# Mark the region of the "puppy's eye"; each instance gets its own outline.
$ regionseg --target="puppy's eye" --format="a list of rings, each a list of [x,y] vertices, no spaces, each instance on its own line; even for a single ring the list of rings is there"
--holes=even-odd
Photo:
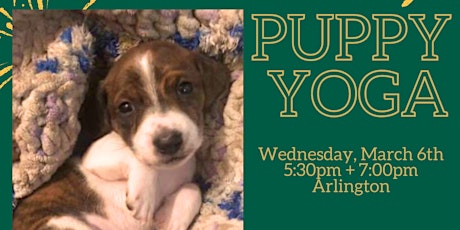
[[[178,84],[176,89],[178,94],[181,95],[187,95],[193,92],[193,86],[191,82],[187,82],[185,81]]]
[[[134,110],[134,106],[129,102],[123,102],[119,105],[118,109],[121,114],[127,115],[133,112]]]

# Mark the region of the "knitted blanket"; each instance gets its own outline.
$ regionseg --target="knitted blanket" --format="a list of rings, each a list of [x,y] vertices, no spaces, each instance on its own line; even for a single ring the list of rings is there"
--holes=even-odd
[[[226,64],[232,72],[232,84],[228,98],[221,102],[224,107],[224,114],[210,114],[206,119],[205,135],[209,141],[204,143],[198,154],[198,182],[204,194],[203,205],[192,229],[243,229],[243,148],[242,143],[243,121],[243,67],[242,63],[243,41],[243,10],[161,10],[63,11],[13,11],[14,25],[13,48],[13,196],[19,203],[13,202],[13,208],[20,203],[20,199],[28,195],[47,181],[66,159],[70,157],[80,130],[78,114],[88,86],[88,73],[92,70],[95,57],[102,57],[112,62],[129,49],[142,41],[158,39],[170,40],[192,50],[199,50],[211,57]]]

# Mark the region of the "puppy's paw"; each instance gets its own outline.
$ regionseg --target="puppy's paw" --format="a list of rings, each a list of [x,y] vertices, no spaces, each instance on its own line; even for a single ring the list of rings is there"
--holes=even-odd
[[[157,229],[162,230],[186,230],[190,225],[195,217],[198,213],[201,205],[201,193],[199,189],[196,185],[192,183],[184,184],[180,189],[170,196],[166,198],[165,202],[163,204],[155,214],[155,219],[154,219]]]
[[[156,229],[161,230],[187,230],[188,228],[189,223],[188,223],[181,221],[183,219],[179,219],[174,221],[171,220],[172,215],[171,214],[172,212],[171,207],[167,207],[169,208],[161,208],[155,215],[155,225]]]
[[[153,220],[154,216],[155,208],[154,198],[153,196],[149,196],[149,194],[138,194],[127,192],[126,197],[126,206],[133,216],[135,218],[142,221],[146,221]]]

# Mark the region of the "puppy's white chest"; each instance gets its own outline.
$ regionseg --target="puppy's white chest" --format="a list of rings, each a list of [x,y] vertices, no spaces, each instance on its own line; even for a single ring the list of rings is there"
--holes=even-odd
[[[82,167],[83,172],[87,178],[88,184],[100,197],[102,205],[102,209],[107,216],[103,217],[92,215],[87,215],[86,218],[91,224],[102,229],[152,229],[155,225],[153,219],[149,221],[141,221],[135,218],[131,212],[127,207],[126,203],[127,181],[123,180],[119,181],[110,181],[104,180]],[[137,180],[137,183],[153,184],[155,187],[151,190],[155,193],[150,194],[155,205],[155,210],[157,210],[168,196],[173,193],[184,184],[192,181],[193,175],[195,168],[195,160],[193,157],[179,167],[172,169],[157,170],[153,169],[144,173],[152,173],[149,175],[141,176],[138,178],[130,178]],[[158,181],[153,182],[144,180],[148,178],[153,178]]]
[[[191,157],[185,164],[173,169],[163,169],[158,171],[159,175],[159,181],[158,186],[159,186],[158,190],[161,191],[160,194],[161,199],[177,190],[177,189],[184,184],[192,181],[195,170],[195,157]]]

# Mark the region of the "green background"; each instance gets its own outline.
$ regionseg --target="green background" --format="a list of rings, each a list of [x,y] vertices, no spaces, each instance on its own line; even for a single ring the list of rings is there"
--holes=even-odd
[[[458,180],[460,156],[458,146],[459,115],[458,90],[459,81],[457,68],[460,49],[459,40],[459,1],[416,1],[407,8],[400,7],[401,1],[305,1],[297,4],[269,4],[246,10],[245,31],[245,49],[246,55],[245,80],[245,226],[251,229],[287,229],[296,228],[307,229],[316,227],[324,229],[459,229],[458,210],[460,203]],[[369,147],[376,146],[383,149],[397,150],[406,145],[415,154],[419,148],[436,146],[444,151],[445,162],[399,162],[394,165],[418,166],[418,176],[397,179],[368,177],[359,178],[359,167],[352,177],[347,175],[342,167],[343,182],[362,181],[367,178],[370,182],[390,182],[391,194],[365,194],[359,197],[352,194],[311,193],[316,179],[311,177],[284,177],[284,162],[262,162],[258,146],[268,147],[275,146],[289,150],[292,146],[307,150],[324,150],[330,146],[338,150],[353,150],[359,159],[361,146]],[[370,93],[371,102],[384,108],[389,105],[382,100],[382,92],[396,92],[400,94],[402,112],[421,69],[429,69],[445,108],[449,113],[449,118],[432,118],[433,106],[423,105],[416,106],[417,118],[402,118],[399,114],[393,117],[382,119],[369,116],[363,111],[358,103],[349,114],[341,118],[332,119],[319,114],[312,105],[310,94],[313,79],[324,71],[338,68],[350,74],[357,84],[368,72],[379,69],[388,69],[400,73],[400,87],[393,87],[388,80],[375,81]],[[250,13],[276,13],[285,18],[289,26],[286,14],[307,14],[302,26],[302,45],[305,51],[317,51],[320,37],[320,25],[314,16],[319,13],[363,14],[371,23],[371,34],[367,41],[359,45],[350,45],[349,51],[353,56],[353,62],[336,62],[334,58],[338,54],[339,34],[338,20],[331,22],[331,46],[327,55],[317,62],[304,62],[295,56],[291,47],[291,29],[283,41],[275,45],[266,45],[265,52],[270,55],[270,62],[250,62],[250,55],[254,53],[255,42],[255,21],[250,20]],[[391,57],[389,62],[372,62],[372,56],[375,52],[375,23],[370,15],[374,13],[397,14],[407,19],[408,35],[402,43],[387,46],[386,51]],[[414,25],[406,16],[410,13],[427,13],[427,27],[432,28],[434,22],[433,13],[451,13],[454,17],[444,28],[437,40],[436,51],[440,58],[440,62],[421,62],[420,57],[424,52],[424,43]],[[311,76],[307,78],[295,97],[294,103],[298,118],[280,118],[279,113],[283,108],[283,98],[271,78],[266,75],[267,69],[284,69],[286,81],[293,79],[292,70],[302,69],[311,70]],[[347,94],[343,83],[339,81],[325,82],[322,92],[324,103],[333,108],[343,105]],[[275,34],[277,27],[267,23],[268,35]],[[360,27],[351,27],[352,34],[358,34]],[[388,27],[389,33],[395,28]],[[328,182],[333,178],[322,180]]]
[[[460,13],[460,2],[447,0],[438,1],[416,0],[407,8],[401,8],[402,1],[371,0],[275,1],[146,1],[140,0],[120,1],[99,0],[89,9],[149,8],[243,8],[245,12],[245,118],[244,136],[245,158],[244,172],[245,176],[245,229],[314,229],[460,229],[458,210],[460,203],[458,180],[460,171],[457,165],[460,161],[459,148],[460,109],[458,88],[460,81],[457,69],[460,51],[459,17]],[[436,146],[444,152],[444,162],[407,162],[418,167],[419,176],[403,178],[394,181],[388,178],[361,178],[390,182],[391,194],[368,194],[358,197],[351,194],[311,194],[315,179],[308,177],[284,177],[284,164],[280,162],[261,162],[258,146],[277,146],[285,149],[294,146],[299,148],[317,150],[331,146],[336,149],[359,151],[360,146],[370,147],[375,146],[385,149],[398,149],[405,145],[415,152],[421,147],[431,147]],[[312,106],[310,92],[313,79],[324,70],[339,69],[350,74],[358,84],[361,78],[369,72],[378,69],[388,69],[400,73],[400,87],[394,87],[384,80],[377,83],[371,96],[372,102],[386,106],[381,97],[382,92],[400,92],[401,110],[405,107],[420,70],[429,69],[445,108],[449,113],[449,118],[432,118],[433,107],[425,105],[416,106],[417,118],[402,118],[398,115],[383,119],[371,117],[362,110],[359,104],[345,117],[333,119],[322,116]],[[319,39],[319,25],[314,16],[318,13],[363,14],[371,21],[371,35],[364,44],[350,46],[349,53],[353,55],[353,62],[337,62],[333,59],[338,52],[338,22],[334,19],[331,24],[331,46],[327,55],[318,62],[304,62],[297,58],[292,51],[290,41],[291,30],[280,44],[266,46],[265,50],[270,56],[270,62],[251,62],[250,57],[255,51],[255,25],[251,17],[253,13],[278,14],[286,19],[287,14],[307,14],[302,26],[302,46],[307,51],[317,50]],[[386,50],[390,57],[390,62],[372,62],[371,57],[375,50],[375,23],[371,17],[372,13],[399,14],[407,20],[408,34],[404,41],[396,45],[389,45]],[[4,158],[2,192],[0,208],[6,221],[11,220],[11,184],[6,183],[11,174],[11,81],[0,92],[0,100],[2,112],[1,137]],[[298,113],[298,118],[280,118],[279,113],[283,108],[283,99],[273,81],[265,74],[268,69],[284,69],[287,83],[294,69],[311,70],[311,76],[306,79],[296,96],[294,105]],[[421,62],[420,57],[424,52],[424,43],[414,25],[406,16],[410,13],[427,14],[427,28],[433,27],[433,13],[453,13],[453,19],[446,24],[436,43],[436,52],[440,57],[440,62]],[[323,94],[324,103],[333,107],[343,105],[345,89],[339,81],[332,81],[325,84]],[[80,9],[86,4],[86,0],[71,1],[49,0],[49,9]],[[0,40],[0,63],[11,63],[11,38],[3,36]],[[343,175],[344,182],[362,180],[357,176]],[[3,1],[0,5],[11,13],[11,1]],[[0,29],[10,20],[0,15]],[[17,0],[17,8],[21,9],[21,1]],[[10,228],[10,221],[2,227]]]

